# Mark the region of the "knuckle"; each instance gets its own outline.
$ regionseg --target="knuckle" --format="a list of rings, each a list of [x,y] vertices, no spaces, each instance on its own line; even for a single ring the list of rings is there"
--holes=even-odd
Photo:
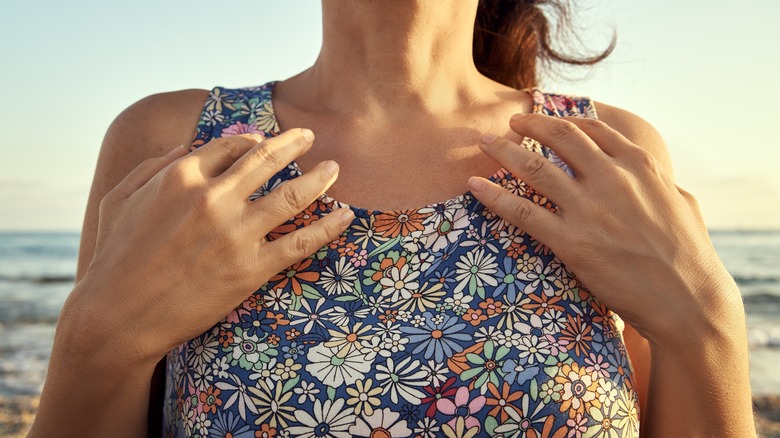
[[[232,159],[235,161],[237,159],[242,155],[242,146],[248,139],[238,136],[229,136],[227,137],[223,137],[213,140],[217,145],[220,148]]]
[[[162,184],[169,185],[183,185],[186,181],[191,171],[188,160],[177,160],[177,161],[169,165],[161,172]]]
[[[294,208],[299,210],[303,208],[307,205],[307,198],[302,191],[296,184],[289,183],[285,184],[278,188],[280,190],[280,194],[287,204]]]
[[[688,204],[698,210],[699,206],[699,202],[694,195],[689,192],[678,186],[676,186],[678,191]]]
[[[529,202],[513,202],[509,207],[510,215],[514,221],[519,224],[523,224],[530,219],[533,213],[532,207]]]
[[[651,153],[646,150],[641,148],[637,148],[632,159],[639,166],[643,169],[648,170],[654,173],[658,173],[660,171],[660,167],[656,159]]]
[[[253,158],[265,163],[274,168],[279,168],[287,163],[282,163],[280,157],[269,147],[269,143],[263,142],[257,147],[253,153]]]
[[[583,119],[578,119],[579,123],[580,123],[589,130],[601,130],[609,128],[609,127],[606,123],[599,119],[593,118],[581,118]]]
[[[308,146],[309,144],[307,140],[305,139],[300,130],[299,130],[295,138],[294,144],[296,148],[297,149],[301,150],[305,150]]]
[[[550,134],[553,139],[559,141],[570,139],[573,136],[577,134],[578,128],[575,124],[567,121],[560,121],[560,123],[555,123],[551,129]]]
[[[316,246],[310,233],[302,232],[299,230],[292,233],[288,248],[288,254],[290,259],[299,260],[304,258],[316,250]]]
[[[529,179],[538,179],[544,175],[546,171],[547,159],[540,155],[533,155],[523,163],[523,171]]]
[[[205,217],[210,217],[216,213],[218,209],[216,205],[218,198],[212,191],[203,189],[192,189],[191,199],[193,210],[198,212]]]

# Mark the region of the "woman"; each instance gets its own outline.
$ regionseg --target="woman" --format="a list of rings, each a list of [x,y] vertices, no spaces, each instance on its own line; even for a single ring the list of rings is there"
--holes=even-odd
[[[660,136],[643,120],[623,110],[587,100],[534,91],[537,58],[565,59],[549,49],[546,23],[535,2],[459,1],[450,5],[410,0],[402,2],[323,2],[324,38],[320,56],[311,68],[287,80],[244,89],[190,90],[148,97],[128,109],[110,126],[102,149],[85,221],[76,287],[63,308],[38,417],[30,436],[142,436],[149,427],[168,436],[636,436],[640,427],[647,436],[753,436],[744,316],[738,289],[714,252],[694,198],[674,184],[668,155]],[[162,385],[153,370],[164,356],[165,383],[160,406],[156,392]],[[174,144],[191,144],[189,155],[181,147],[160,156]],[[473,42],[475,16],[480,30]]]

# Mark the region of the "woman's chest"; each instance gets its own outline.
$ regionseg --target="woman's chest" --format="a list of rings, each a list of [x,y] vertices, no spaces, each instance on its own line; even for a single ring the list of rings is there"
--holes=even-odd
[[[393,436],[441,436],[459,430],[499,436],[519,436],[520,431],[604,427],[603,419],[624,420],[620,429],[627,432],[637,425],[636,400],[617,318],[597,301],[547,248],[465,196],[421,209],[359,215],[341,238],[273,277],[213,329],[168,354],[166,430],[215,435],[232,428],[234,432],[264,430],[289,436],[369,436],[381,429]],[[319,200],[271,234],[271,239],[313,222],[333,207]],[[511,187],[511,177],[499,182],[540,203],[547,202],[522,187]]]

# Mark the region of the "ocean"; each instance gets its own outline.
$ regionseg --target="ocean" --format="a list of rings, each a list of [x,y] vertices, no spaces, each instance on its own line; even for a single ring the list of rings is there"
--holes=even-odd
[[[57,317],[63,303],[72,287],[76,270],[79,240],[79,233],[0,233],[0,397],[40,394],[44,380]],[[780,394],[780,319],[780,231],[712,231],[710,235],[718,253],[729,271],[740,286],[747,313],[751,359],[751,384],[755,395]]]

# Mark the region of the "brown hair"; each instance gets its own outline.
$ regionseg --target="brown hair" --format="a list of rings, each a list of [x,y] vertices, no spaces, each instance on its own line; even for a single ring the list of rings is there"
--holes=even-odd
[[[483,74],[498,82],[519,89],[538,86],[540,67],[549,68],[554,62],[581,66],[592,65],[606,58],[614,50],[616,39],[614,33],[608,47],[601,53],[591,56],[571,56],[560,52],[552,46],[552,38],[567,34],[569,24],[571,17],[566,0],[479,0],[474,32],[473,54],[476,67]],[[558,18],[558,22],[551,22],[545,14],[544,9],[548,9],[552,19]]]

